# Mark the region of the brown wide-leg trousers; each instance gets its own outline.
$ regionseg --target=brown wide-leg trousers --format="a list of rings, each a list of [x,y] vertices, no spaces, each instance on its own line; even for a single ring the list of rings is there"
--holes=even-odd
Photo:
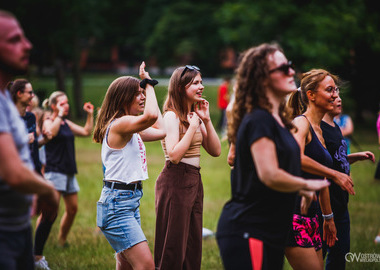
[[[179,270],[183,269],[190,270],[199,270],[201,266],[202,246],[202,224],[203,202],[203,187],[199,168],[184,163],[174,164],[167,160],[165,165],[156,182],[155,196],[156,218],[155,246],[154,251],[154,257],[156,269],[165,270]]]

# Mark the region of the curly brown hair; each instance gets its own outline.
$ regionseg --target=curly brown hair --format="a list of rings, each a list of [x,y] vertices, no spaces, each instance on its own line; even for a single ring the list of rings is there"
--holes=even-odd
[[[272,105],[269,101],[266,95],[267,87],[264,82],[269,76],[269,72],[268,57],[278,51],[284,52],[278,44],[274,43],[271,44],[265,43],[255,47],[253,47],[242,53],[240,57],[240,62],[236,72],[236,79],[237,81],[235,97],[235,102],[232,109],[231,118],[228,122],[228,135],[229,141],[235,143],[238,129],[245,114],[250,113],[255,108],[260,108],[272,113]],[[287,128],[294,128],[285,110],[285,101],[280,107],[280,115],[281,119]]]

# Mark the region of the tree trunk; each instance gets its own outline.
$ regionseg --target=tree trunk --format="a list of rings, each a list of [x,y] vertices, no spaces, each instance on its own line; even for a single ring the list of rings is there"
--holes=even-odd
[[[54,63],[55,67],[56,86],[59,91],[61,91],[66,92],[65,81],[65,72],[63,63],[62,59],[58,58],[57,57]]]
[[[84,117],[83,106],[82,80],[82,77],[80,63],[80,53],[81,49],[80,46],[80,42],[78,38],[76,38],[74,47],[73,64],[73,98],[74,98],[73,102],[75,110],[75,117],[79,119]]]

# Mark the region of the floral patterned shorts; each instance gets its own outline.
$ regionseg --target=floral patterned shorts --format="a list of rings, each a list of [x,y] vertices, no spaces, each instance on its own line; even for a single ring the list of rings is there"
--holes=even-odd
[[[293,223],[292,230],[290,234],[290,241],[289,246],[297,246],[307,248],[314,247],[316,251],[320,250],[322,247],[321,235],[320,234],[318,216],[312,217],[306,217],[295,214],[293,216]]]

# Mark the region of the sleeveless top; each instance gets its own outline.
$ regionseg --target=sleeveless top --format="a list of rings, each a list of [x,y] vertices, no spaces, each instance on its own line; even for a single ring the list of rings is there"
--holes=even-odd
[[[46,157],[46,172],[56,172],[64,174],[76,174],[77,170],[75,154],[74,135],[64,119],[64,125],[61,124],[57,135],[45,145]]]
[[[114,149],[108,146],[108,133],[113,122],[113,120],[106,130],[106,134],[103,140],[101,154],[104,176],[104,180],[116,180],[128,184],[135,181],[146,180],[148,177],[147,164],[145,146],[139,134],[135,132],[129,142],[121,149]]]
[[[202,144],[203,137],[201,132],[198,128],[192,139],[189,149],[188,149],[183,157],[184,158],[200,157],[200,148]],[[184,132],[184,127],[180,122],[179,129],[179,140],[181,140],[184,136],[186,132],[185,130]],[[165,140],[164,138],[161,142],[162,146],[165,156],[166,159],[169,159],[169,156],[167,152]]]
[[[331,156],[327,149],[321,143],[309,122],[310,131],[312,136],[311,140],[306,146],[305,144],[304,154],[309,157],[321,164],[327,167],[333,168],[333,161]],[[313,217],[316,215],[319,208],[319,204],[318,201],[313,201],[310,206],[307,214],[305,215],[308,217]],[[305,172],[301,170],[301,176],[306,179],[322,179],[323,177]],[[301,198],[299,195],[297,198],[296,209],[295,214],[301,215],[300,206]],[[306,116],[300,115],[307,119],[308,120]],[[317,191],[317,196],[319,193]]]

